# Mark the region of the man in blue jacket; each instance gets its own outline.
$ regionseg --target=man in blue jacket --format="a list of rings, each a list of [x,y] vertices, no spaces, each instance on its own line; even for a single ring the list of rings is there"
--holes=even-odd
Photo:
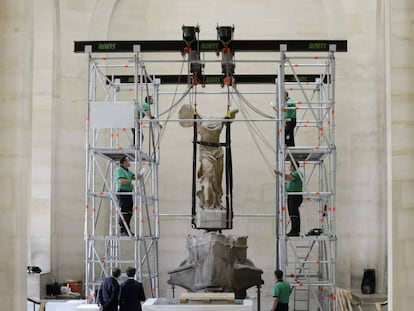
[[[121,270],[118,268],[113,268],[111,276],[104,279],[101,285],[100,289],[98,293],[98,303],[101,311],[117,311],[118,309],[119,285],[117,280],[121,274]]]
[[[142,283],[136,281],[134,278],[136,271],[136,269],[132,267],[128,267],[126,272],[128,279],[120,285],[120,297],[119,301],[120,307],[120,311],[142,311],[141,305],[141,301],[145,301],[145,295]]]

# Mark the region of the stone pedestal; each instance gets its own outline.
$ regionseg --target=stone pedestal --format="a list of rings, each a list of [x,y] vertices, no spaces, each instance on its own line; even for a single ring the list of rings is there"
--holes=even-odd
[[[226,221],[227,223],[226,214],[226,210],[210,209],[212,210],[206,209],[198,211],[196,220],[197,222],[197,228],[210,229],[217,229],[226,228],[227,226]]]
[[[215,292],[232,292],[236,293],[236,298],[244,298],[244,294],[245,290],[253,286],[259,286],[264,283],[261,279],[262,270],[255,267],[253,263],[247,258],[247,237],[243,236],[237,237],[214,232],[209,232],[199,236],[188,236],[186,246],[189,252],[188,258],[182,262],[178,268],[168,272],[170,276],[168,283],[172,285],[178,285],[192,292],[205,290]]]

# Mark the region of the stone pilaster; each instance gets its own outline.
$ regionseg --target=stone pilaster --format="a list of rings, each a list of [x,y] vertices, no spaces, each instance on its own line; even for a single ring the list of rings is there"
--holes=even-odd
[[[32,1],[20,1],[6,0],[0,2],[0,20],[1,26],[0,41],[2,45],[0,61],[0,90],[0,184],[1,191],[0,210],[0,226],[1,230],[0,241],[0,271],[3,281],[0,285],[0,299],[1,309],[8,310],[26,310],[26,268],[29,251],[27,247],[27,225],[30,189],[30,173],[31,141],[30,137],[31,119],[31,98],[32,70],[31,55],[33,47],[31,27],[32,7]]]

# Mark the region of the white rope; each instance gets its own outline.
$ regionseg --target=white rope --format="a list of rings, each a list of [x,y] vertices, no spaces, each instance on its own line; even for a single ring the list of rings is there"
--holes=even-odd
[[[246,121],[247,127],[252,138],[260,154],[267,166],[270,172],[274,175],[273,169],[273,165],[270,162],[266,157],[258,141],[257,137],[271,150],[273,154],[276,154],[276,151],[263,135],[255,123],[251,121],[249,121],[250,117],[250,116],[244,105],[242,103],[241,104],[242,100],[239,96],[240,103],[236,101],[237,107],[238,105],[239,109]]]

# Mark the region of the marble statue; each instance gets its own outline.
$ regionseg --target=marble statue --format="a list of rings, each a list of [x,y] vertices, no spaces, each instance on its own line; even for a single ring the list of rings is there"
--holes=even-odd
[[[197,114],[195,118],[203,120],[197,126],[199,138],[199,154],[200,164],[197,175],[201,189],[196,192],[200,202],[201,209],[223,209],[222,202],[222,197],[223,193],[222,186],[223,164],[223,157],[224,153],[220,143],[220,135],[224,127],[226,122],[215,117],[203,118]],[[179,114],[179,118],[184,120],[180,121],[180,126],[187,127],[193,126],[193,122],[187,119],[194,119],[194,110],[190,105],[186,104],[180,108]],[[229,112],[231,113],[223,119],[234,119],[239,110],[236,109]]]

